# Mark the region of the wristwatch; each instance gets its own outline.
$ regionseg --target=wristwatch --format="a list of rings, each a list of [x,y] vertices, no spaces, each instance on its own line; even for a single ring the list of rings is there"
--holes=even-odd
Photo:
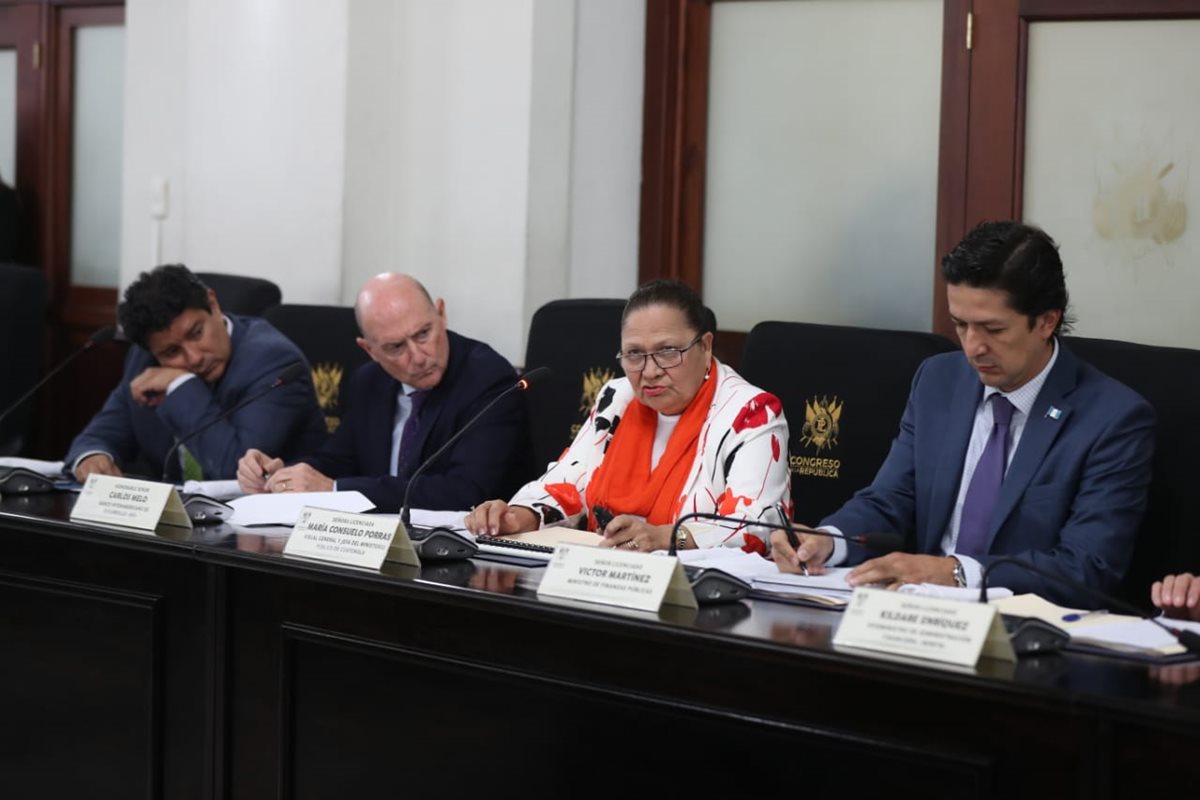
[[[954,561],[953,576],[956,587],[961,588],[967,588],[967,583],[966,574],[961,562],[954,555],[949,557]]]
[[[676,551],[682,550],[687,548],[688,537],[690,533],[689,529],[686,526],[682,525],[678,527],[676,534]]]

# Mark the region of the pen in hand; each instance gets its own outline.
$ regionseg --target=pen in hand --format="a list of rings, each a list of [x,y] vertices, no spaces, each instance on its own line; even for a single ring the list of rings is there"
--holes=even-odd
[[[794,530],[788,522],[784,530],[788,542],[794,551],[798,552],[800,546],[798,538]],[[798,565],[804,576],[809,576],[809,571],[806,562],[799,560]]]

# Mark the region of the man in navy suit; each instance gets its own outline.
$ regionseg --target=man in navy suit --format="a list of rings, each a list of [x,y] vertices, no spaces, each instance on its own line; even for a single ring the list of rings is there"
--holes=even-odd
[[[1064,327],[1068,296],[1057,246],[1045,232],[1017,222],[990,222],[974,228],[942,262],[950,311],[963,351],[931,357],[918,368],[896,440],[873,482],[820,524],[844,535],[894,531],[903,535],[911,552],[870,558],[864,549],[827,536],[806,535],[794,551],[782,534],[772,536],[773,558],[786,572],[838,564],[859,564],[847,577],[852,585],[907,582],[976,587],[987,564],[1001,556],[1018,557],[1045,571],[1105,591],[1114,590],[1127,568],[1147,498],[1153,443],[1154,412],[1139,395],[1074,357],[1057,337]],[[1011,564],[999,564],[990,574],[988,583],[1074,605],[1096,606],[1095,598]]]
[[[273,492],[355,490],[362,492],[381,512],[399,510],[412,472],[492,400],[517,382],[513,367],[489,346],[448,331],[444,300],[433,301],[426,289],[410,276],[388,273],[371,278],[360,292],[355,308],[361,335],[356,341],[373,359],[354,372],[349,385],[346,414],[327,446],[291,465],[258,450],[249,450],[239,463],[238,478],[244,492]],[[499,403],[417,479],[411,494],[411,504],[418,508],[458,510],[513,490],[528,478],[525,405],[518,392]]]
[[[140,469],[155,477],[226,479],[235,477],[239,456],[249,447],[263,447],[294,453],[321,446],[326,433],[307,368],[299,379],[280,385],[221,421],[217,418],[246,398],[268,389],[289,366],[306,361],[296,346],[263,320],[223,314],[216,295],[183,265],[165,265],[143,274],[127,288],[117,314],[124,334],[133,344],[125,358],[124,377],[100,411],[73,442],[64,462],[80,482],[93,473],[119,475],[140,460]],[[163,463],[177,441],[211,423],[215,423],[187,441],[170,463]]]

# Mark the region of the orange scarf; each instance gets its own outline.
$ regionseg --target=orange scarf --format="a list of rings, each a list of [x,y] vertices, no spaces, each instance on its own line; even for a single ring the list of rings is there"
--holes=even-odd
[[[700,434],[715,394],[717,362],[713,358],[710,374],[681,416],[656,467],[650,467],[659,414],[634,397],[621,417],[603,460],[592,476],[587,491],[591,506],[603,506],[615,515],[631,514],[643,517],[652,525],[671,524],[687,477],[694,461]],[[589,529],[596,530],[596,522],[589,508]]]

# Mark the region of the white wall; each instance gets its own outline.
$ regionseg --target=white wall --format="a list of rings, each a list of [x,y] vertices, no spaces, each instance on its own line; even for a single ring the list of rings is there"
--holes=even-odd
[[[287,298],[293,302],[321,302],[340,293],[347,7],[346,0],[192,0],[188,6],[187,137],[187,255],[189,266],[204,271],[251,272],[287,285]]]
[[[542,301],[563,296],[625,296],[636,280],[645,0],[129,0],[122,254],[123,285],[152,263],[155,224],[148,215],[151,177],[161,175],[171,182],[170,215],[163,221],[160,262],[181,261],[198,270],[245,272],[277,281],[287,302],[349,303],[366,277],[386,269],[412,272],[447,300],[454,328],[490,342],[509,359],[521,362],[529,317]]]
[[[432,4],[424,0],[398,0],[394,3],[356,0],[351,10],[350,87],[348,94],[344,269],[346,280],[341,300],[352,303],[356,288],[370,275],[387,270],[407,271],[424,281],[433,294],[446,298],[451,325],[463,333],[485,339],[511,359],[523,351],[520,322],[523,306],[529,168],[532,0],[449,0]]]
[[[568,297],[626,297],[637,285],[639,235],[646,0],[580,0],[577,7],[571,197],[570,263]]]
[[[121,286],[128,285],[139,272],[158,263],[187,261],[184,243],[186,204],[187,22],[188,0],[126,0],[125,114],[122,193]],[[158,227],[150,217],[151,181],[156,175],[169,182],[168,216]],[[156,228],[161,229],[161,247],[155,247]]]

